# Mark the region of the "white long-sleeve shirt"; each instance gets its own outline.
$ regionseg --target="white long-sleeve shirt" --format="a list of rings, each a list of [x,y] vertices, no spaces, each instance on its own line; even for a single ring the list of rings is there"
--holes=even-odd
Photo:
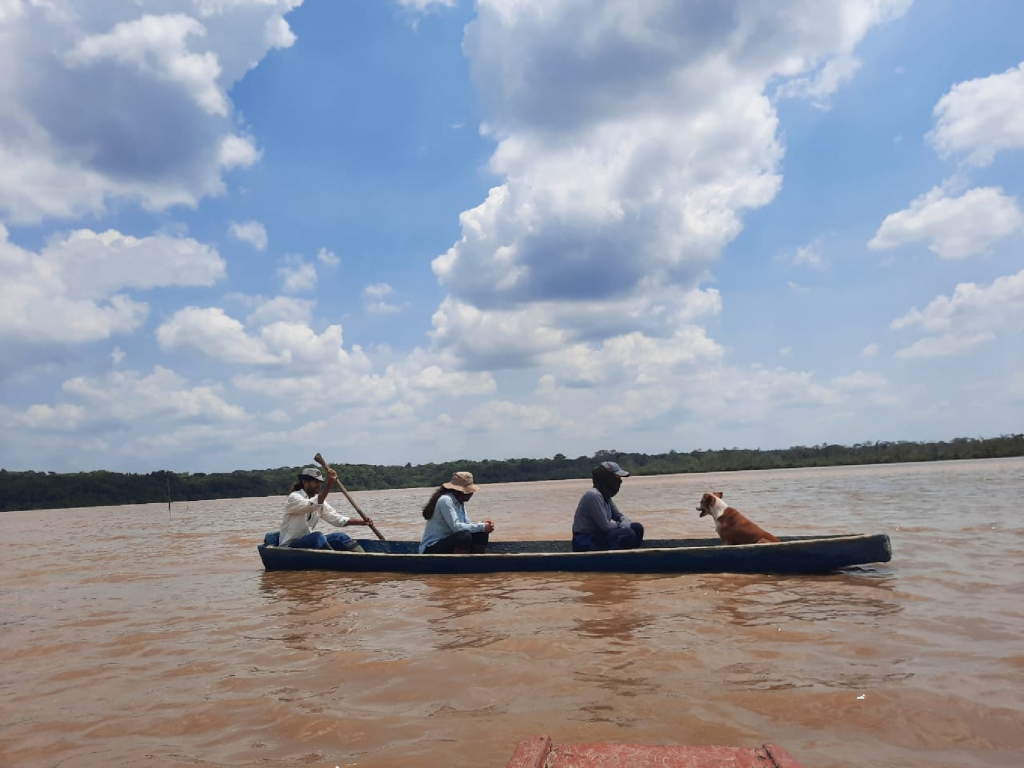
[[[343,527],[347,525],[350,518],[339,513],[329,504],[325,502],[321,504],[314,498],[310,498],[303,489],[290,493],[286,502],[285,509],[280,529],[280,546],[285,546],[290,542],[312,532],[321,519],[338,527]]]

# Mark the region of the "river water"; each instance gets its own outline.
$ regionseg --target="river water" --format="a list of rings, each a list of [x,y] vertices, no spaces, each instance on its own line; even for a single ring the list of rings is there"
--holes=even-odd
[[[694,510],[702,491],[717,490],[755,521],[779,536],[884,531],[893,539],[893,562],[828,576],[532,574],[431,577],[264,572],[255,548],[265,531],[277,528],[284,497],[30,512],[0,513],[4,551],[0,573],[0,764],[7,768],[152,766],[398,766],[502,768],[520,740],[546,733],[557,742],[782,745],[807,768],[963,766],[1024,766],[1024,459],[628,478],[616,501],[654,537],[712,537],[714,524]],[[495,520],[495,539],[565,538],[584,480],[485,485],[469,504],[470,516]],[[419,538],[427,489],[353,493],[387,538]]]

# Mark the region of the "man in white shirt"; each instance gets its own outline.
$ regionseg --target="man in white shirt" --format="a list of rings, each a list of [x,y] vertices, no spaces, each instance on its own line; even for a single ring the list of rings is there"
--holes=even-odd
[[[301,471],[288,496],[279,534],[280,546],[310,549],[330,549],[362,553],[362,547],[344,532],[325,534],[313,530],[321,519],[337,527],[352,525],[372,525],[372,519],[350,518],[339,513],[324,500],[337,481],[337,474],[334,469],[329,469],[326,483],[320,468],[308,467]]]

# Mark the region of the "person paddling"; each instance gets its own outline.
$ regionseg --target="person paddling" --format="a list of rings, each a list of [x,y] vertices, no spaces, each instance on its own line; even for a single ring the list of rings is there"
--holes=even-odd
[[[300,472],[297,480],[291,487],[286,503],[279,535],[280,546],[310,549],[330,549],[353,552],[363,552],[361,545],[343,532],[324,533],[313,530],[321,519],[337,527],[352,525],[372,526],[372,519],[352,518],[340,514],[326,501],[326,497],[337,482],[338,477],[335,470],[329,468],[326,482],[320,469],[308,466]]]

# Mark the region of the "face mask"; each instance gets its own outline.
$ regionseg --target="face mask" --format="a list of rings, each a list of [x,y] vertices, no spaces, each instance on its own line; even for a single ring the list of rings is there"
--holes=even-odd
[[[602,494],[607,499],[614,497],[618,492],[622,484],[622,480],[619,476],[612,475],[606,472],[598,472],[593,478],[594,485]]]

